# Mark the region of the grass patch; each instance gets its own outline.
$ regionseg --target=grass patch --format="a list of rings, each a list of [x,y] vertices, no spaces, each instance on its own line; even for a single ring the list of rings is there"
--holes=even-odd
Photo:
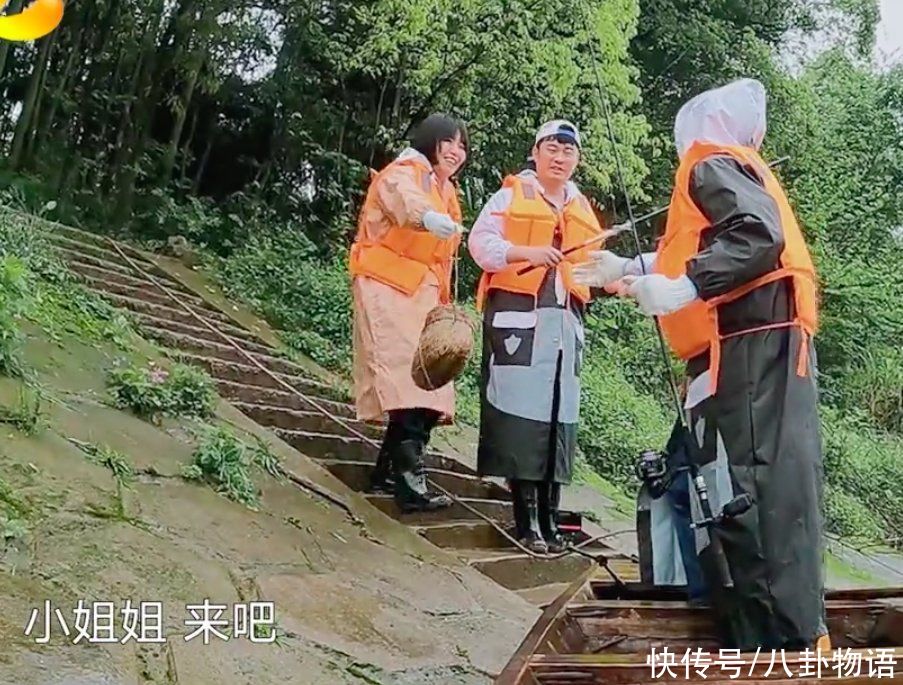
[[[22,337],[19,320],[29,306],[29,275],[25,264],[16,257],[7,255],[0,258],[0,373],[9,377],[22,378],[26,376],[26,369],[21,355]]]
[[[8,545],[26,537],[28,532],[27,518],[31,511],[30,507],[17,495],[14,488],[0,477],[0,549],[4,549]]]
[[[207,418],[213,415],[217,399],[215,385],[207,372],[190,365],[174,364],[171,370],[166,370],[152,362],[146,365],[131,364],[113,369],[108,376],[107,383],[115,405],[122,409],[129,409],[139,416],[157,423],[163,416],[197,418]]]
[[[12,406],[0,406],[0,423],[4,423],[12,426],[26,435],[32,436],[37,434],[44,428],[46,418],[42,408],[43,396],[41,391],[27,386],[21,386],[18,390],[16,405]]]
[[[88,514],[99,518],[124,521],[132,523],[139,523],[127,515],[124,497],[124,490],[130,487],[135,477],[134,470],[126,455],[106,445],[96,445],[71,438],[67,439],[80,449],[91,463],[104,467],[110,471],[116,485],[116,492],[114,506],[111,510],[88,506]]]
[[[252,479],[251,475],[254,469],[260,469],[278,473],[278,462],[262,442],[250,447],[227,428],[222,426],[208,427],[193,455],[192,463],[184,466],[181,474],[184,479],[208,483],[221,494],[254,510],[259,508],[260,494]]]
[[[879,586],[883,584],[880,580],[867,571],[862,569],[857,568],[849,564],[830,552],[825,553],[825,569],[827,574],[834,578],[872,586]]]
[[[612,484],[596,472],[596,471],[579,456],[575,461],[574,472],[574,482],[590,487],[612,501],[616,510],[631,520],[635,515],[636,503],[621,489]],[[598,516],[591,512],[590,514]]]

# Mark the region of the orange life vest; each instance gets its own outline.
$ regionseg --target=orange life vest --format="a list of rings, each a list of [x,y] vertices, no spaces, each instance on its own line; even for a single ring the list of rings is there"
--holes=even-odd
[[[360,216],[356,238],[351,248],[349,262],[350,273],[355,276],[366,276],[396,289],[412,297],[429,272],[434,272],[439,284],[441,302],[446,303],[450,300],[450,282],[452,263],[461,240],[460,234],[443,241],[419,226],[392,226],[379,241],[368,241],[365,237],[364,222],[367,215],[377,202],[376,186],[386,172],[399,166],[412,166],[422,189],[429,197],[434,211],[449,215],[455,222],[460,222],[462,215],[456,192],[443,195],[428,166],[416,159],[395,161],[373,177]]]
[[[533,183],[518,176],[510,176],[503,182],[503,188],[510,188],[513,194],[511,204],[501,215],[504,221],[504,237],[516,246],[552,246],[558,228],[561,233],[560,249],[564,251],[578,246],[600,233],[601,228],[586,197],[579,193],[567,203],[561,215],[557,215],[543,198]],[[477,310],[481,311],[489,291],[495,289],[536,296],[547,272],[546,268],[540,267],[533,269],[522,275],[516,273],[530,263],[525,262],[511,263],[499,272],[482,274],[477,293]],[[574,284],[572,270],[575,264],[589,260],[589,251],[601,249],[600,243],[569,253],[558,267],[565,287],[570,294],[585,304],[590,298],[589,287]]]
[[[663,332],[675,354],[686,361],[708,350],[710,355],[711,390],[716,392],[720,363],[721,341],[728,337],[774,328],[798,327],[802,333],[797,366],[797,374],[805,377],[808,364],[808,341],[818,328],[818,308],[816,275],[811,257],[792,209],[780,184],[759,154],[750,148],[735,146],[721,146],[696,143],[687,151],[676,173],[665,233],[659,245],[654,271],[672,278],[686,274],[687,261],[700,252],[700,235],[711,224],[691,198],[689,188],[691,173],[697,163],[713,155],[729,156],[757,171],[768,193],[775,201],[779,210],[784,246],[777,269],[734,290],[705,302],[698,300],[673,313],[660,317]],[[738,299],[759,287],[785,278],[792,278],[795,303],[795,317],[792,321],[740,331],[723,337],[719,332],[718,307]]]

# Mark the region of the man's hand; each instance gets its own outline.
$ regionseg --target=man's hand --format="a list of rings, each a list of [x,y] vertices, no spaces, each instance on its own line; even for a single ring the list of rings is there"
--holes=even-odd
[[[551,246],[540,246],[536,247],[514,246],[509,251],[507,258],[509,263],[527,261],[533,266],[556,267],[563,259],[563,255],[560,250]]]
[[[681,276],[675,280],[659,274],[644,276],[625,276],[621,281],[626,295],[635,298],[642,312],[651,316],[659,316],[669,314],[682,308],[697,298],[698,294],[695,286],[687,276]]]

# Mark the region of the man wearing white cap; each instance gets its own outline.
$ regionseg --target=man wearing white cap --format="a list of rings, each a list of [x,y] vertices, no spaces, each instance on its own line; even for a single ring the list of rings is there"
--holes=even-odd
[[[584,339],[583,316],[591,291],[573,281],[573,265],[589,258],[586,249],[564,254],[602,231],[589,203],[571,180],[580,158],[581,137],[575,124],[557,119],[539,127],[531,154],[535,166],[508,177],[484,207],[469,236],[469,250],[483,271],[476,303],[484,318],[481,393],[481,420],[478,466],[479,475],[505,477],[511,486],[517,535],[523,545],[536,552],[559,551],[564,547],[556,522],[561,485],[571,481],[576,442],[580,387],[579,378]]]
[[[674,353],[686,361],[689,383],[685,408],[697,447],[692,457],[708,487],[713,516],[725,515],[712,525],[697,530],[697,547],[720,624],[723,646],[744,650],[830,648],[826,630],[822,560],[822,450],[818,420],[815,358],[812,340],[819,324],[816,274],[804,237],[783,189],[758,152],[766,132],[766,92],[760,82],[745,78],[699,95],[681,107],[674,126],[679,162],[664,236],[655,255],[646,255],[646,275],[639,275],[638,263],[602,251],[577,270],[577,281],[603,287],[620,278],[621,292],[634,299],[645,314],[659,316],[663,333]]]

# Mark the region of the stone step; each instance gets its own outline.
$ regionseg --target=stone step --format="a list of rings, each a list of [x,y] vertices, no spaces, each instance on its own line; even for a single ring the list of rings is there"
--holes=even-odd
[[[296,394],[280,388],[279,389],[247,384],[240,382],[214,378],[220,395],[231,402],[238,402],[249,404],[279,406],[286,409],[301,411],[318,411],[315,407]],[[353,405],[324,398],[317,396],[315,400],[317,404],[337,416],[355,421],[356,411]]]
[[[166,303],[162,303],[149,298],[142,297],[140,293],[125,294],[105,289],[94,283],[86,281],[85,285],[89,290],[105,298],[116,306],[134,311],[168,318],[180,322],[197,325],[197,320],[194,315],[168,298]],[[229,326],[234,325],[226,314],[216,311],[206,310],[195,311],[206,320],[218,326],[222,325]]]
[[[82,245],[90,245],[102,249],[111,250],[110,245],[107,237],[103,235],[68,226],[61,224],[54,224],[52,230],[47,230],[47,237],[53,241],[64,240]],[[119,245],[125,245],[120,242]]]
[[[573,554],[558,558],[543,559],[531,556],[521,552],[501,555],[487,555],[485,550],[478,549],[462,555],[470,565],[500,584],[512,590],[522,590],[552,583],[566,583],[571,582],[588,569],[593,561],[585,557]],[[639,571],[635,563],[623,558],[615,558],[608,562],[616,573],[625,581],[639,579]],[[598,550],[593,550],[593,554],[605,553]],[[617,556],[613,550],[608,552],[613,556]]]
[[[280,383],[267,373],[255,366],[233,362],[229,362],[214,358],[176,350],[171,350],[171,356],[187,363],[191,363],[205,368],[214,379],[224,380],[244,384],[276,389],[286,389]],[[320,397],[340,402],[340,391],[319,381],[298,376],[289,376],[284,374],[274,373],[276,377],[296,389],[303,394],[311,396],[319,405]]]
[[[160,329],[205,340],[224,343],[224,339],[217,333],[197,323],[193,325],[157,316],[137,312],[133,313],[142,328]],[[260,342],[252,333],[217,322],[215,328],[241,343],[244,348],[257,354],[277,356],[277,351]]]
[[[106,271],[119,273],[125,275],[139,276],[134,268],[114,250],[107,245],[99,246],[72,240],[62,236],[51,237],[51,242],[67,261],[76,261],[89,264]],[[132,249],[120,243],[123,250],[143,271],[150,274],[169,288],[190,295],[194,293],[163,270]]]
[[[457,521],[443,522],[415,527],[416,531],[434,545],[445,548],[470,549],[516,549],[495,526],[485,521]]]
[[[510,496],[507,490],[494,483],[464,474],[427,468],[427,478],[458,497],[469,498],[509,500]],[[354,490],[362,492],[369,488],[369,478],[373,465],[367,462],[331,461],[323,461],[319,462],[337,477]]]
[[[410,513],[402,513],[396,504],[392,495],[382,494],[367,494],[367,500],[386,514],[407,524],[416,526],[437,523],[457,521],[477,521],[482,520],[466,508],[459,502],[454,502],[450,508],[434,511]],[[511,502],[492,499],[461,498],[463,502],[487,516],[506,525],[510,525],[513,521]]]
[[[282,406],[236,401],[232,404],[258,423],[271,428],[316,434],[354,435],[341,424],[313,408],[302,410],[286,408]],[[336,415],[352,429],[373,439],[381,440],[384,432],[383,427],[362,422],[345,416]]]
[[[227,343],[198,338],[164,329],[147,327],[146,332],[164,345],[171,348],[185,351],[196,355],[218,359],[225,362],[252,365],[249,359],[240,351]],[[254,358],[273,372],[289,376],[305,375],[305,369],[293,362],[266,354],[262,355],[248,351]],[[235,341],[245,350],[243,341]]]
[[[134,285],[127,283],[125,279],[113,280],[99,279],[87,276],[82,276],[86,284],[92,290],[111,293],[127,297],[146,301],[165,306],[182,308],[171,298],[165,293],[149,282],[142,285]],[[186,294],[173,292],[173,295],[177,297],[194,311],[206,317],[227,323],[231,321],[225,313],[206,303],[199,297]]]
[[[514,591],[524,599],[542,609],[544,609],[568,589],[571,583],[567,582],[562,582],[538,586]]]
[[[90,290],[108,301],[115,306],[139,314],[156,317],[191,325],[198,325],[197,319],[185,310],[171,302],[171,306],[162,305],[136,298],[123,296],[118,294],[88,287]],[[223,327],[228,333],[230,324],[226,323],[220,319],[213,319],[204,315],[205,320],[219,327]]]
[[[343,429],[335,422],[330,433],[314,433],[281,429],[274,430],[281,439],[312,458],[336,461],[361,462],[375,464],[379,450],[379,445],[382,435],[372,440],[378,444],[372,444],[356,436],[344,436],[337,433]],[[450,456],[428,450],[424,455],[424,464],[429,468],[469,475],[475,475],[473,470]]]
[[[80,259],[80,256],[76,256],[67,262],[70,269],[86,278],[90,278],[94,280],[106,280],[112,282],[120,283],[128,286],[141,288],[146,287],[153,287],[152,283],[146,279],[137,275],[131,270],[127,273],[117,270],[112,270],[101,266],[96,263],[89,263]]]
[[[113,262],[94,255],[87,252],[83,252],[78,249],[70,249],[62,245],[57,244],[53,246],[61,258],[69,264],[76,262],[109,272],[127,276],[135,276],[136,272],[131,266],[124,262]],[[168,287],[171,281],[168,280],[164,282]],[[164,280],[162,276],[158,280]]]

